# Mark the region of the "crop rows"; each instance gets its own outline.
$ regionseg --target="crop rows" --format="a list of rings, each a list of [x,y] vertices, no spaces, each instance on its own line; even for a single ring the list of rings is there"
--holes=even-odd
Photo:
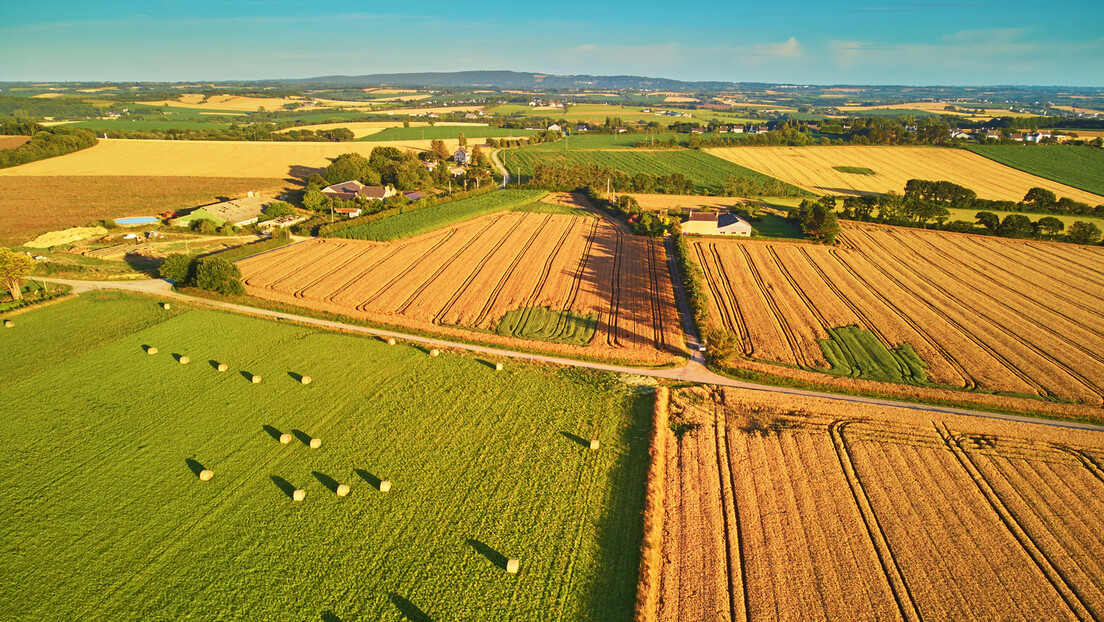
[[[695,241],[694,254],[706,274],[712,320],[737,338],[739,353],[745,358],[818,369],[827,367],[819,342],[829,338],[829,330],[851,325],[870,332],[889,349],[908,343],[926,365],[927,381],[943,386],[1071,399],[1100,406],[1104,395],[1104,253],[1093,249],[881,227],[850,225],[844,228],[840,249],[790,244],[752,244],[724,241]]]
[[[1099,466],[1099,442],[1086,432],[1069,445],[1067,432],[1044,433],[991,422],[925,422],[923,417],[810,398],[771,396],[733,389],[707,391],[696,387],[675,392],[671,416],[689,431],[668,437],[667,491],[660,620],[925,620],[940,619],[1095,620],[1104,612],[1104,547],[1098,535],[1104,527],[1104,485]]]
[[[973,145],[967,148],[973,152],[1010,167],[1086,191],[1104,196],[1104,182],[1100,173],[1104,168],[1104,151],[1097,148],[1074,146],[1056,146],[1036,147],[1024,145]]]
[[[576,318],[596,317],[595,337],[586,348],[599,354],[639,360],[662,360],[680,343],[664,248],[653,240],[627,235],[609,222],[595,218],[536,213],[501,212],[401,241],[382,243],[332,238],[309,241],[239,262],[248,291],[260,297],[379,322],[446,332],[468,328],[481,331],[477,338],[514,344],[520,340],[493,334],[503,318],[509,314],[511,326],[530,335],[570,335],[576,341],[578,332],[567,326],[543,326],[544,321],[571,322]],[[540,308],[572,314],[524,312],[524,318],[543,324],[517,327],[517,311]],[[548,344],[551,349],[578,349],[580,345]]]

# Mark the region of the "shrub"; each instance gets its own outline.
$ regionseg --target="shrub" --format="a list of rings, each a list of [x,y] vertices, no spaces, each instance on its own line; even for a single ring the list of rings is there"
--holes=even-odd
[[[239,268],[231,262],[223,258],[215,256],[202,259],[197,264],[195,276],[195,284],[200,288],[226,295],[235,294],[244,294],[245,290],[241,280],[241,273]]]
[[[159,274],[162,278],[170,280],[179,285],[184,285],[192,282],[195,276],[194,269],[195,269],[196,257],[192,255],[180,253],[174,253],[168,255],[164,260],[159,268]]]

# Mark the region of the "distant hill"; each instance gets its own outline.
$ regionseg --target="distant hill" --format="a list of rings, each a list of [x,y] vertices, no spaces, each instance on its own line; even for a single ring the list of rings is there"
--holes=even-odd
[[[648,89],[685,91],[698,90],[719,90],[733,88],[735,84],[727,82],[687,82],[669,79],[634,76],[551,75],[510,71],[464,71],[460,72],[442,72],[375,74],[356,76],[325,76],[303,79],[280,81],[285,84],[307,85],[432,87],[486,87],[516,89]]]

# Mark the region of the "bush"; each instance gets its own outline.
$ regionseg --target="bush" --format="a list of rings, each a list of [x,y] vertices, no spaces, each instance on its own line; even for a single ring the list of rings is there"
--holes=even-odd
[[[195,284],[200,288],[226,295],[246,293],[244,287],[240,280],[242,275],[240,269],[234,264],[226,259],[215,256],[199,260],[196,267]]]
[[[167,256],[159,268],[159,275],[163,278],[172,281],[178,285],[185,285],[191,283],[195,277],[194,270],[196,261],[196,257],[192,255],[180,253],[174,253]]]

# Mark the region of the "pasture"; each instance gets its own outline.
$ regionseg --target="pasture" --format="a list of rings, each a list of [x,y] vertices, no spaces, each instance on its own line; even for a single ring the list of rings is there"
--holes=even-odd
[[[808,146],[804,147],[743,147],[706,149],[708,153],[819,194],[861,194],[894,192],[903,193],[906,181],[914,178],[938,181],[949,181],[975,191],[979,197],[987,199],[1021,201],[1030,187],[1045,187],[1060,196],[1094,205],[1104,203],[1104,197],[1011,168],[965,150],[928,147],[862,146]],[[863,168],[874,170],[874,175],[858,175],[834,170],[837,166]]]
[[[1098,200],[1090,205],[1104,204],[1104,171],[1104,149],[1090,147],[1051,145],[1042,146],[1022,145],[975,145],[968,147],[970,151],[1015,169],[1099,195]]]
[[[413,236],[476,217],[525,205],[534,202],[546,195],[546,191],[536,190],[503,190],[405,212],[366,224],[338,231],[335,235],[342,238],[379,241],[390,241]]]
[[[684,348],[663,242],[624,233],[618,224],[602,218],[524,211],[500,211],[398,241],[385,243],[324,237],[239,261],[247,293],[258,298],[347,317],[513,347],[655,365],[674,363]],[[592,338],[580,343],[589,330],[565,330],[563,324],[571,315],[597,318]],[[496,332],[511,312],[545,308],[557,313],[528,313],[519,328]],[[445,212],[457,204],[443,204]],[[484,196],[506,195],[505,190]]]
[[[645,388],[609,374],[507,361],[499,372],[492,361],[446,352],[431,358],[422,348],[173,304],[167,311],[150,298],[101,291],[21,314],[0,340],[0,387],[12,405],[0,426],[9,446],[0,457],[0,476],[8,488],[0,503],[0,597],[11,619],[122,620],[232,619],[377,621],[424,620],[631,620],[637,572],[652,393]],[[520,559],[520,574],[505,574],[506,558]],[[600,452],[584,447],[590,438],[601,438]],[[346,498],[334,494],[340,484],[351,490]],[[204,469],[214,473],[210,482],[196,476]],[[304,490],[305,500],[293,501],[293,490]],[[382,479],[393,483],[389,492],[380,492]]]
[[[1104,545],[1098,535],[1104,530],[1104,480],[1099,466],[1104,457],[1101,434],[804,397],[739,390],[698,388],[672,391],[671,428],[660,435],[666,454],[666,473],[659,483],[666,491],[658,619],[663,622],[715,619],[751,621],[864,620],[1088,620],[1104,618]]]
[[[931,384],[959,390],[1050,400],[1069,400],[1098,408],[1104,401],[1104,248],[844,223],[837,248],[779,243],[766,244],[708,240],[691,242],[692,253],[706,275],[711,321],[734,336],[738,358],[852,376],[843,385],[855,390],[871,386],[861,379],[900,374],[899,381],[917,384],[920,376]],[[838,334],[840,327],[855,327],[871,333],[849,346],[855,335]],[[894,362],[886,352],[906,348]],[[924,366],[919,376],[916,356]],[[880,342],[881,348],[867,347],[872,342]]]

